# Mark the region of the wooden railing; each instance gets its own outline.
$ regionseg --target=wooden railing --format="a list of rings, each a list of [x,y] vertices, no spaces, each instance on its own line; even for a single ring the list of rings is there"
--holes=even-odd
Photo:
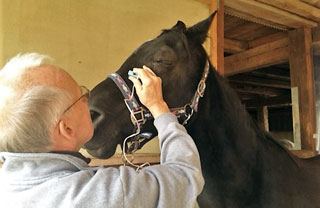
[[[124,162],[121,154],[117,154],[112,157],[108,159],[103,159],[91,158],[90,166],[120,166],[124,164]],[[160,162],[160,154],[154,153],[156,154],[150,153],[139,153],[135,154],[134,153],[134,157],[132,161],[135,164],[142,164],[146,162],[148,162],[151,164],[159,164]],[[129,160],[131,158],[129,154],[128,156],[127,156]]]

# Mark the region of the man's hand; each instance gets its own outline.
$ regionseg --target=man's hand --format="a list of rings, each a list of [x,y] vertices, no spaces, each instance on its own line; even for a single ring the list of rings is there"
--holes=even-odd
[[[147,107],[149,109],[153,116],[155,118],[161,114],[165,113],[170,112],[170,111],[166,103],[163,99],[162,92],[162,88],[161,84],[162,82],[160,77],[157,77],[151,69],[145,66],[142,67],[144,68],[134,68],[133,71],[138,74],[138,79],[134,77],[130,76],[129,77],[129,78],[133,83],[136,89],[136,91],[141,103]]]

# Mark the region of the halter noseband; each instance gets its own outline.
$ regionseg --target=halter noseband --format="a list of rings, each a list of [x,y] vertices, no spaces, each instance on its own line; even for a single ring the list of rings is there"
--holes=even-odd
[[[148,120],[154,119],[149,110],[139,104],[126,83],[120,75],[116,73],[112,73],[107,77],[112,79],[122,93],[124,97],[124,101],[130,113],[132,123],[134,124],[134,132],[141,128],[144,123]],[[190,103],[189,103],[182,107],[172,108],[170,109],[171,113],[175,114],[179,121],[185,126],[191,117],[192,117],[193,113],[198,111],[198,104],[200,99],[204,94],[206,86],[206,80],[208,76],[209,72],[209,62],[207,59],[202,76],[201,80],[199,81],[197,89]],[[141,133],[133,138],[131,141],[131,146],[127,149],[128,153],[131,153],[142,147],[147,141],[151,139],[151,133]]]

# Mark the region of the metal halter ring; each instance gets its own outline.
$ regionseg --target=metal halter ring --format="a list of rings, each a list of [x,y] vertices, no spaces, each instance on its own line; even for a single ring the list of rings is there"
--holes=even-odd
[[[186,125],[188,121],[191,117],[193,114],[194,110],[190,104],[186,104],[184,107],[184,111],[186,116],[186,118],[183,123],[183,125]],[[188,106],[189,108],[188,109],[190,109],[188,112],[187,108]]]
[[[198,85],[197,92],[200,96],[201,97],[203,97],[205,91],[206,85],[204,80],[201,80]]]

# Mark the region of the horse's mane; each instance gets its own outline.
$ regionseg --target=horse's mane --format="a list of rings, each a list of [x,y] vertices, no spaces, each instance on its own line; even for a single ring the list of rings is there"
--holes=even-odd
[[[217,73],[214,67],[210,66],[210,73],[213,72],[213,78],[215,79],[213,88],[219,88],[214,90],[220,94],[214,96],[219,99],[219,103],[221,103],[220,108],[222,108],[222,112],[225,114],[224,118],[226,119],[225,122],[228,123],[228,126],[236,127],[238,133],[246,133],[242,136],[250,137],[251,139],[257,138],[256,139],[268,144],[272,145],[276,147],[287,154],[290,159],[297,165],[296,158],[289,150],[284,147],[274,138],[267,132],[261,129],[261,127],[257,125],[257,122],[250,116],[245,107],[242,103],[236,92],[232,89],[227,81]]]

